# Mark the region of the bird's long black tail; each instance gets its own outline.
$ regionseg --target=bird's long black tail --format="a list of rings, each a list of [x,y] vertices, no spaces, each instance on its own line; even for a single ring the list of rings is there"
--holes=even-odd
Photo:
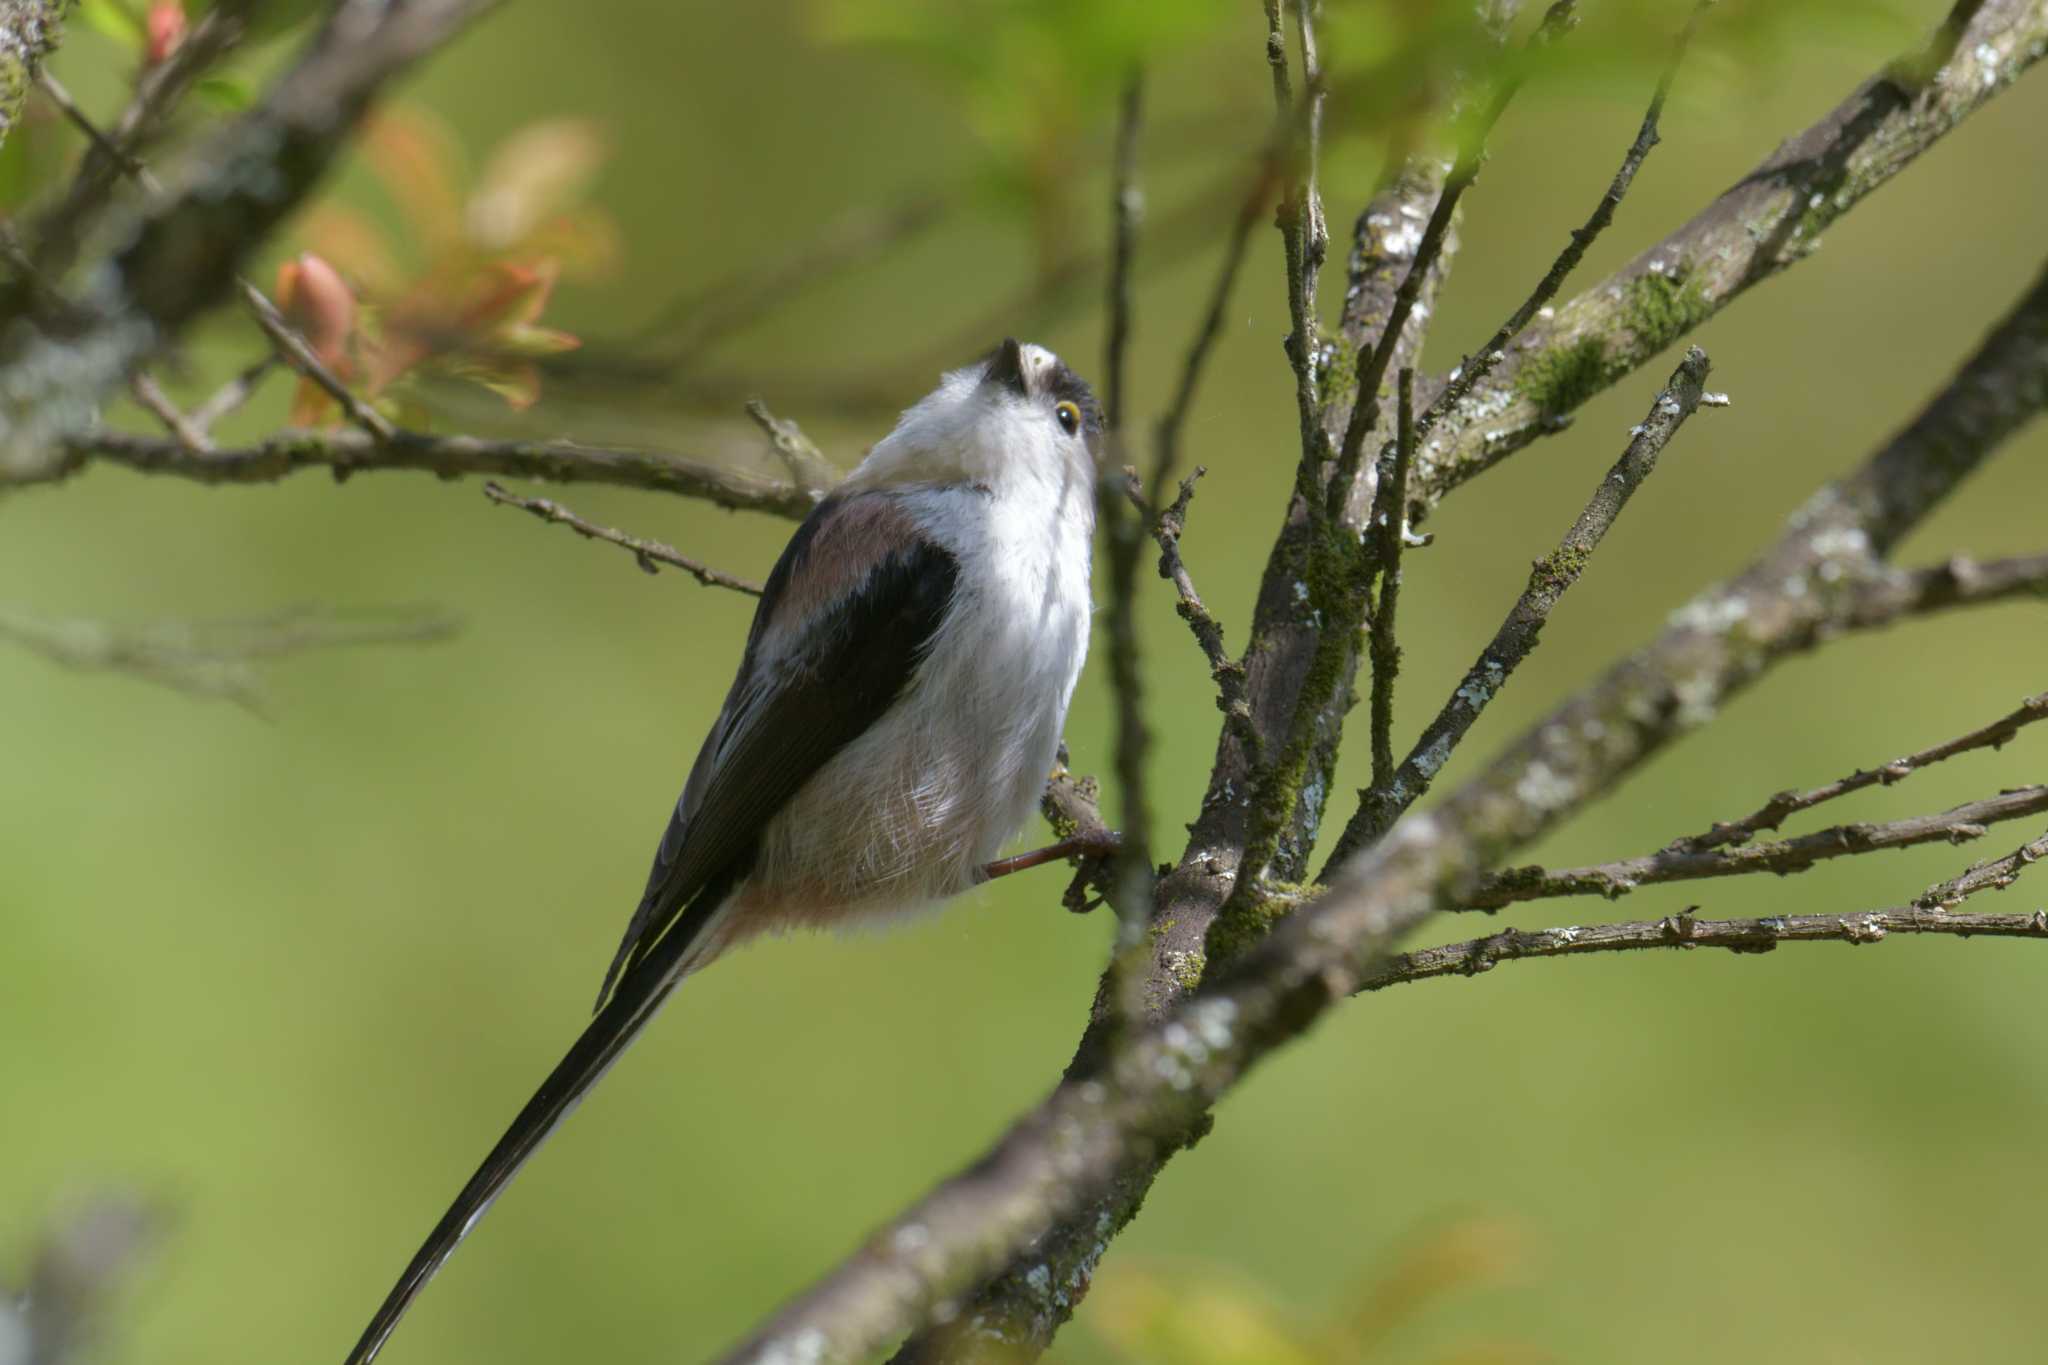
[[[518,1171],[627,1047],[686,973],[688,951],[716,915],[720,896],[700,896],[646,957],[620,979],[617,989],[518,1114],[417,1251],[348,1356],[346,1365],[369,1365],[412,1302]]]

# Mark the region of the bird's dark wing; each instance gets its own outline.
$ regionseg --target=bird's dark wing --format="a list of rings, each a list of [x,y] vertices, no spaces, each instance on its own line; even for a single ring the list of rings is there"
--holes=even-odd
[[[597,1014],[505,1132],[421,1246],[348,1357],[349,1365],[367,1365],[409,1305],[516,1172],[625,1049],[678,982],[689,946],[751,867],[758,830],[823,764],[888,710],[915,672],[953,592],[958,567],[949,553],[921,535],[885,494],[865,494],[825,500],[794,536],[766,586],[738,678],[662,840],[646,892],[613,965]]]
[[[889,494],[869,493],[825,500],[792,539],[765,586],[740,672],[658,847],[642,902],[631,919],[599,995],[600,1005],[624,972],[632,970],[696,901],[699,887],[751,851],[761,828],[823,765],[877,721],[898,699],[924,655],[954,589],[958,566],[951,553],[923,535]]]

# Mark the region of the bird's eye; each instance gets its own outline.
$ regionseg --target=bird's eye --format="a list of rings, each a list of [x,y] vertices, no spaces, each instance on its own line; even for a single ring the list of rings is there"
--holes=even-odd
[[[1055,415],[1064,431],[1071,436],[1080,430],[1082,418],[1080,410],[1076,404],[1070,401],[1062,401],[1055,407]]]

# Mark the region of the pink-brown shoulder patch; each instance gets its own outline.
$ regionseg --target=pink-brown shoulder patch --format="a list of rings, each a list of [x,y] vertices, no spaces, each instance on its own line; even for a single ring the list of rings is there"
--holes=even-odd
[[[776,614],[776,633],[801,631],[822,611],[845,599],[889,553],[920,537],[917,526],[892,497],[863,493],[832,509],[816,532],[785,587]]]

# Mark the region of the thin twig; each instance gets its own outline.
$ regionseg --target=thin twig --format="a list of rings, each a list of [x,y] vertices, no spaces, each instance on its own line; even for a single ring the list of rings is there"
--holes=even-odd
[[[1208,664],[1211,678],[1219,686],[1218,707],[1224,714],[1226,727],[1238,735],[1251,753],[1258,753],[1259,739],[1251,717],[1245,665],[1229,656],[1221,625],[1203,601],[1180,552],[1179,542],[1185,531],[1187,511],[1199,480],[1208,470],[1199,465],[1181,482],[1175,502],[1154,514],[1135,481],[1126,480],[1126,494],[1148,524],[1161,554],[1156,567],[1160,576],[1176,588],[1176,612],[1187,623]]]
[[[266,692],[255,662],[313,648],[441,641],[454,634],[460,623],[444,612],[425,608],[347,612],[324,608],[295,609],[262,617],[190,622],[159,622],[130,628],[87,620],[53,620],[0,607],[0,638],[74,669],[127,673],[192,695],[226,699],[261,714]]]
[[[546,498],[530,498],[514,494],[492,480],[483,485],[483,494],[493,502],[526,510],[545,522],[567,526],[586,538],[613,544],[629,551],[643,572],[658,573],[657,564],[666,564],[690,575],[704,586],[724,587],[750,596],[760,596],[763,590],[760,584],[728,574],[678,551],[663,542],[646,539],[589,522],[562,505]]]
[[[1360,808],[1344,830],[1323,876],[1380,838],[1427,789],[1489,703],[1536,645],[1552,610],[1583,572],[1588,560],[1642,482],[1654,471],[1661,452],[1700,403],[1710,362],[1704,351],[1690,347],[1618,460],[1555,551],[1534,565],[1527,587],[1485,649],[1391,777],[1360,793]]]
[[[2017,709],[1991,723],[1940,744],[1895,759],[1871,769],[1861,769],[1827,784],[1804,790],[1780,790],[1751,814],[1733,822],[1716,822],[1707,832],[1675,840],[1669,847],[1675,852],[1699,852],[1727,845],[1745,843],[1757,833],[1778,828],[1787,817],[1874,785],[1890,786],[1917,771],[1963,753],[1983,748],[1999,749],[2027,725],[2048,719],[2048,691],[2023,700]]]
[[[1536,865],[1505,869],[1486,878],[1471,894],[1459,897],[1459,909],[1491,911],[1521,901],[1592,894],[1616,900],[1641,886],[1767,872],[1782,876],[1805,871],[1822,861],[1938,842],[1959,844],[1984,836],[1989,825],[2048,811],[2048,786],[2028,786],[1932,814],[1889,822],[1845,824],[1792,839],[1697,852],[1665,851],[1615,862],[1552,871]]]
[[[2032,0],[1985,0],[1961,32],[1949,25],[1908,57],[1880,68],[1835,107],[1792,136],[1686,222],[1613,273],[1569,298],[1511,347],[1459,413],[1447,413],[1418,454],[1417,493],[1431,507],[1457,487],[1569,423],[1571,412],[1654,358],[1741,295],[1810,257],[1829,229],[2048,54],[2048,10]],[[1634,327],[1643,300],[1673,300],[1669,325]],[[1924,71],[1932,60],[1940,65],[1924,82],[1900,84],[1897,70]]]
[[[1552,298],[1575,269],[1594,240],[1606,229],[1649,152],[1660,142],[1659,123],[1666,100],[1688,48],[1704,16],[1717,0],[1699,0],[1677,39],[1637,133],[1607,189],[1586,222],[1572,232],[1571,239],[1532,292],[1476,353],[1465,358],[1417,422],[1417,440],[1425,440],[1442,415],[1457,405],[1499,359],[1508,344],[1521,333]]]
[[[839,482],[841,474],[794,421],[777,418],[759,398],[746,401],[745,411],[764,433],[790,473],[793,482],[815,500]]]
[[[723,465],[660,452],[559,441],[493,440],[464,435],[434,435],[401,429],[386,443],[357,431],[278,433],[246,446],[217,449],[205,457],[194,456],[175,440],[100,429],[69,440],[60,465],[16,482],[45,482],[67,477],[95,460],[107,460],[149,473],[171,475],[209,484],[265,484],[305,470],[325,468],[341,479],[360,473],[401,470],[429,472],[444,478],[483,474],[517,478],[606,484],[655,490],[701,499],[729,509],[755,510],[800,520],[815,505],[810,494],[792,484],[762,479]]]
[[[61,82],[46,69],[38,72],[38,83],[50,100],[91,142],[95,151],[107,158],[120,172],[134,178],[151,196],[161,196],[164,192],[163,186],[142,163],[120,147],[91,120],[76,103]]]
[[[286,362],[334,398],[350,421],[377,440],[389,442],[398,430],[391,421],[360,398],[314,354],[310,346],[286,320],[268,297],[245,279],[237,279],[237,287],[255,320]]]
[[[1718,948],[1738,954],[1764,954],[1785,943],[1834,941],[1857,945],[1875,945],[1892,934],[1930,934],[1960,937],[2048,937],[2048,911],[2011,914],[1951,914],[1916,906],[1877,911],[1731,920],[1700,920],[1688,912],[1657,920],[1574,926],[1529,931],[1508,929],[1486,937],[1393,956],[1361,977],[1356,990],[1366,992],[1415,981],[1482,974],[1501,962],[1636,950]]]
[[[1180,378],[1170,402],[1153,425],[1153,460],[1147,484],[1147,501],[1158,502],[1177,462],[1180,435],[1202,379],[1207,359],[1219,334],[1259,214],[1280,184],[1296,121],[1291,109],[1282,111],[1258,159],[1252,180],[1240,200],[1204,315],[1183,359]],[[1278,36],[1280,69],[1275,72],[1276,94],[1285,90],[1285,46],[1283,32]],[[1272,38],[1269,34],[1268,59],[1273,60]]]
[[[226,382],[192,412],[190,422],[200,433],[209,433],[214,426],[250,401],[264,379],[280,361],[275,351],[267,351]]]
[[[211,451],[212,445],[205,432],[194,420],[179,410],[147,371],[138,371],[130,377],[129,385],[131,393],[140,404],[158,418],[184,448],[193,455],[204,456]]]
[[[1309,69],[1315,61],[1314,27],[1308,11],[1310,0],[1294,0],[1303,49],[1303,100],[1298,111],[1288,77],[1283,0],[1265,0],[1268,63],[1271,69],[1276,116],[1286,126],[1299,119],[1301,126],[1294,134],[1306,144],[1294,155],[1275,220],[1282,239],[1290,326],[1284,349],[1294,376],[1298,424],[1304,467],[1320,469],[1328,444],[1321,425],[1321,401],[1316,364],[1321,345],[1315,284],[1321,261],[1313,238],[1322,213],[1316,182],[1323,101],[1319,70]],[[1155,470],[1155,485],[1162,485],[1167,471]],[[1163,492],[1163,485],[1151,489],[1155,497]]]
[[[781,309],[802,294],[923,234],[942,220],[949,205],[945,196],[925,192],[888,207],[860,206],[837,217],[808,241],[778,253],[767,267],[745,272],[703,288],[668,305],[635,335],[635,350],[665,341],[658,364],[671,368],[689,365],[718,342]]]
[[[1889,569],[1853,590],[1845,621],[1847,628],[1863,629],[1883,627],[1914,616],[1952,606],[1978,605],[2024,597],[2048,598],[2048,554],[1979,561],[1961,555],[1939,564],[1907,569]]]
[[[1380,584],[1378,602],[1371,622],[1370,651],[1372,674],[1370,733],[1373,790],[1384,791],[1391,787],[1395,773],[1392,742],[1394,688],[1401,658],[1396,631],[1396,615],[1401,582],[1409,474],[1412,467],[1416,435],[1413,395],[1414,370],[1405,366],[1398,373],[1397,435],[1393,460],[1377,486],[1371,526],[1379,541]]]
[[[249,0],[211,5],[193,24],[174,50],[163,60],[145,69],[138,77],[132,98],[106,134],[87,122],[79,122],[93,145],[82,161],[63,199],[37,222],[37,265],[58,274],[68,269],[92,229],[92,219],[106,203],[111,190],[123,174],[134,178],[155,196],[162,190],[143,168],[138,155],[162,127],[191,84],[244,36]]]
[[[1106,614],[1112,694],[1115,698],[1115,768],[1119,793],[1118,822],[1124,836],[1111,861],[1112,902],[1118,912],[1119,938],[1108,974],[1108,994],[1120,1023],[1136,1022],[1144,1013],[1144,936],[1153,903],[1153,875],[1149,840],[1152,817],[1147,765],[1152,739],[1145,711],[1145,693],[1137,626],[1137,565],[1143,540],[1142,513],[1127,507],[1119,483],[1136,484],[1136,470],[1125,469],[1121,478],[1107,470],[1097,485],[1097,518],[1105,533],[1109,590]],[[1138,147],[1143,111],[1142,77],[1135,71],[1126,83],[1120,103],[1110,201],[1112,251],[1105,304],[1108,317],[1104,358],[1106,395],[1104,443],[1112,468],[1120,464],[1128,399],[1125,351],[1133,317],[1132,277],[1136,246]]]
[[[1110,431],[1122,431],[1126,415],[1126,356],[1133,312],[1133,283],[1136,233],[1144,211],[1144,195],[1138,181],[1138,142],[1142,126],[1143,75],[1135,69],[1126,81],[1120,98],[1111,187],[1111,246],[1104,362],[1105,419]]]
[[[1971,896],[1986,890],[2002,890],[2014,883],[2026,868],[2048,857],[2048,833],[2002,857],[1978,863],[1957,876],[1932,886],[1915,898],[1914,905],[1923,908],[1951,909]]]
[[[1336,471],[1325,496],[1323,514],[1334,522],[1348,501],[1359,471],[1365,439],[1379,419],[1379,392],[1401,334],[1432,266],[1442,251],[1460,198],[1476,179],[1483,164],[1488,136],[1525,78],[1519,63],[1495,80],[1461,139],[1459,149],[1375,346],[1359,352],[1352,410],[1339,448]],[[1568,0],[1553,4],[1530,42],[1533,50],[1555,41],[1576,22],[1575,6]]]

